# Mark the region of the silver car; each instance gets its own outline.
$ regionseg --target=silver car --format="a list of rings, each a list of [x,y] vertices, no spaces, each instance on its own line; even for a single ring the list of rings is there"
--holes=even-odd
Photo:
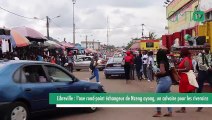
[[[115,56],[111,58],[108,60],[108,61],[104,70],[104,72],[106,79],[108,79],[112,76],[118,76],[116,75],[121,76],[125,76],[125,73],[123,63],[122,65],[123,57],[121,56]]]
[[[84,56],[86,57],[82,57],[80,58],[75,60],[74,65],[74,69],[78,71],[83,70],[81,69],[88,70],[89,70],[89,68],[91,61],[93,58],[93,56]],[[97,69],[98,68],[101,72],[105,67],[105,65],[107,61],[103,59],[99,58],[98,63]]]

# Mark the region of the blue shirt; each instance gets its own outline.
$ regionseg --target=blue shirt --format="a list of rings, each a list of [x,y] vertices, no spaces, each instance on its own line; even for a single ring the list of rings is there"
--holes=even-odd
[[[43,61],[43,57],[39,55],[37,57],[37,61]]]

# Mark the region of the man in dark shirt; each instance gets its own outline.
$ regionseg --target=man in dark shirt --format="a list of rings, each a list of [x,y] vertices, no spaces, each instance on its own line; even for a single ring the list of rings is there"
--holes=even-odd
[[[142,70],[141,72],[142,68],[142,55],[140,51],[139,53],[136,57],[134,63],[135,63],[136,73],[139,80],[142,80]]]

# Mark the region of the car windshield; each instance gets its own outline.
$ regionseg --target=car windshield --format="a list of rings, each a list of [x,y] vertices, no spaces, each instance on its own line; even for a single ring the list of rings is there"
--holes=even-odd
[[[114,56],[112,57],[117,58],[122,58],[123,57],[122,54],[114,54]]]

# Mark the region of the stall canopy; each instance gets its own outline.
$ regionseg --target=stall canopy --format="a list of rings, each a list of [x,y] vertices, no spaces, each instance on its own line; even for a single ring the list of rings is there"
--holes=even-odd
[[[45,47],[46,45],[48,49],[59,49],[57,48],[61,49],[59,48],[64,49],[66,48],[55,41],[51,40],[47,40],[49,41],[45,41],[44,43]]]
[[[42,42],[48,39],[45,37],[39,32],[31,28],[27,27],[16,27],[11,29],[16,31],[20,34],[26,37],[31,41],[35,41]]]
[[[97,53],[97,51],[90,48],[88,48],[84,50],[86,51],[84,52],[89,53]]]
[[[69,43],[70,42],[63,41],[59,43],[61,45],[65,47],[66,48],[74,48],[75,46],[74,45]]]
[[[4,28],[0,28],[0,38],[3,39],[10,40],[11,43],[13,47],[21,47],[28,46],[30,43],[28,39],[24,36],[13,30],[6,29]]]
[[[82,50],[86,49],[79,44],[76,44],[75,47],[75,49]]]
[[[21,47],[28,46],[30,43],[28,39],[20,34],[14,30],[11,30],[10,33],[12,37],[12,41],[11,41],[13,45],[13,46],[17,47]]]

